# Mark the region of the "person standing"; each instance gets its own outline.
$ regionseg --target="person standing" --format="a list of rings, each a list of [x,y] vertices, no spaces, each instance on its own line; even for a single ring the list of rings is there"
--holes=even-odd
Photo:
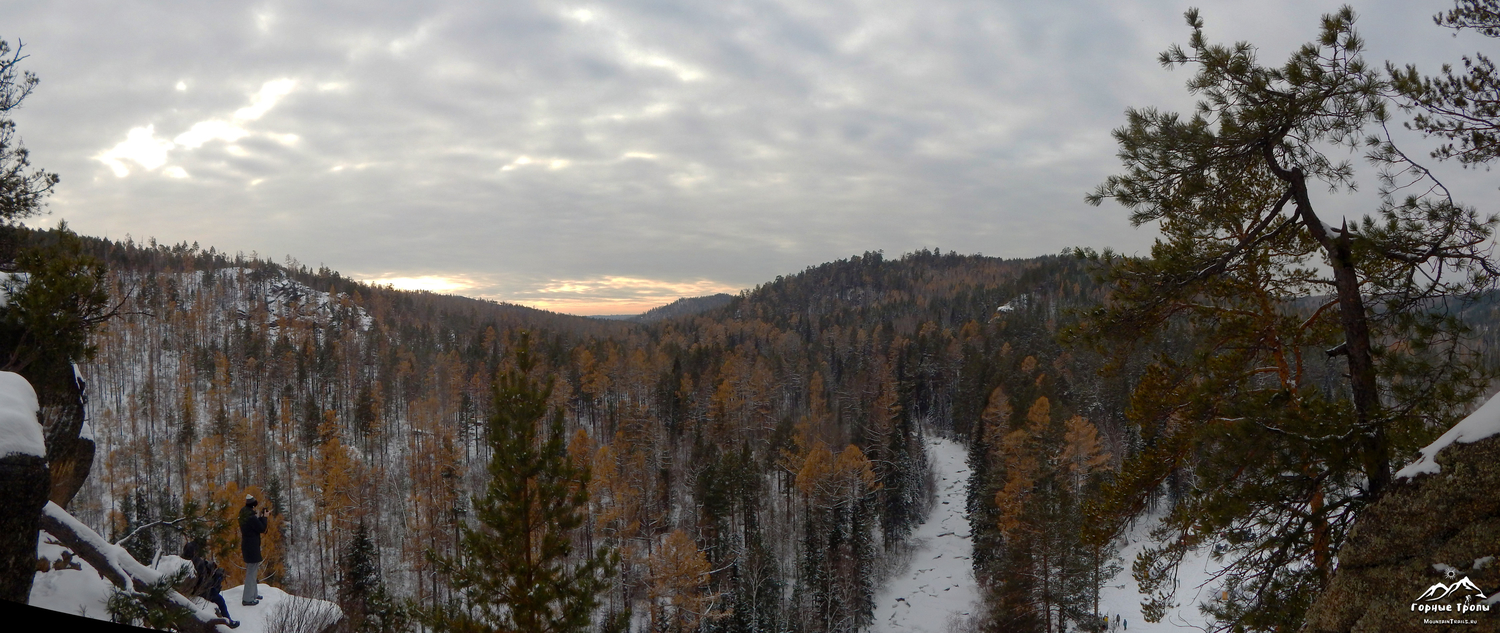
[[[257,509],[258,501],[251,495],[247,493],[245,504],[239,514],[239,520],[242,537],[242,554],[246,567],[245,579],[242,596],[242,606],[252,606],[258,604],[263,596],[258,595],[257,578],[259,565],[263,559],[261,551],[261,535],[267,531],[268,521],[265,508]]]

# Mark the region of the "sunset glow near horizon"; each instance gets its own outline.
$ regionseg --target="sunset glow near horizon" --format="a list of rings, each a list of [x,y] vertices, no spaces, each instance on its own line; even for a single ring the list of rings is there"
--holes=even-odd
[[[36,227],[64,221],[83,234],[211,245],[222,251],[290,255],[375,284],[484,298],[575,314],[635,314],[682,297],[739,291],[821,263],[879,249],[890,257],[925,248],[1014,258],[1053,254],[1075,245],[1144,254],[1156,235],[1151,227],[1133,228],[1119,204],[1085,205],[1083,195],[1120,168],[1112,132],[1129,106],[1192,112],[1188,70],[1160,68],[1157,53],[1188,38],[1183,10],[1200,6],[1211,41],[1251,41],[1266,64],[1277,64],[1318,33],[1318,18],[1344,2],[1139,0],[1032,3],[793,1],[767,4],[518,1],[496,4],[371,2],[356,13],[332,4],[264,2],[236,5],[21,0],[7,5],[8,40],[24,42],[24,67],[42,80],[14,117],[33,164],[63,177]],[[1352,3],[1372,65],[1413,63],[1426,73],[1493,46],[1488,37],[1437,28],[1430,16],[1452,6],[1447,0],[1375,0]],[[1490,174],[1445,163],[1435,166],[1461,202],[1496,212]],[[1323,203],[1330,216],[1358,217],[1375,209],[1373,184]],[[1424,155],[1433,144],[1396,130],[1413,155]]]
[[[413,277],[378,276],[357,279],[366,284],[391,287],[401,290],[423,291],[493,300],[550,311],[583,316],[618,315],[635,315],[680,299],[724,293],[735,294],[739,289],[707,280],[680,282],[620,277],[608,277],[578,280],[551,280],[532,291],[509,296],[489,295],[483,292],[486,282],[469,278],[425,275]]]

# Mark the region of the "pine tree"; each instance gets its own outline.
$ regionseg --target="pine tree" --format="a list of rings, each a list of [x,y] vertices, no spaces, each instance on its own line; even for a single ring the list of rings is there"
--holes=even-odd
[[[540,384],[530,376],[537,366],[525,334],[520,335],[515,352],[515,366],[500,376],[493,388],[493,412],[489,421],[487,440],[492,451],[489,471],[491,478],[486,495],[474,503],[477,527],[463,526],[459,559],[434,556],[441,567],[452,574],[454,588],[463,593],[463,610],[451,609],[429,614],[428,620],[439,630],[473,630],[484,628],[533,633],[585,631],[614,565],[614,555],[606,549],[574,554],[573,533],[583,525],[587,506],[588,469],[572,463],[566,451],[561,411],[547,411],[554,380]]]
[[[1390,67],[1394,86],[1407,101],[1402,106],[1408,110],[1421,109],[1409,126],[1447,142],[1432,152],[1432,156],[1441,160],[1455,158],[1468,167],[1492,162],[1500,156],[1500,75],[1491,59],[1480,52],[1471,57],[1462,57],[1464,71],[1456,74],[1451,65],[1444,64],[1439,77],[1422,77],[1415,66],[1409,65],[1403,71]],[[1500,3],[1495,0],[1457,0],[1454,9],[1434,17],[1436,24],[1456,30],[1472,29],[1488,37],[1500,37]]]
[[[1310,599],[1326,584],[1344,536],[1360,509],[1380,498],[1392,478],[1392,465],[1408,458],[1486,389],[1487,371],[1464,346],[1468,328],[1456,313],[1492,285],[1498,272],[1486,253],[1496,221],[1454,201],[1431,173],[1399,150],[1385,131],[1391,83],[1364,63],[1350,8],[1323,17],[1319,40],[1300,47],[1283,66],[1261,66],[1250,43],[1209,44],[1196,9],[1187,13],[1191,44],[1162,53],[1162,64],[1197,68],[1187,87],[1201,98],[1191,118],[1150,108],[1127,111],[1128,125],[1115,131],[1125,172],[1111,177],[1087,199],[1094,204],[1111,197],[1130,209],[1133,224],[1157,223],[1162,233],[1148,258],[1101,257],[1113,289],[1108,305],[1092,314],[1085,331],[1104,350],[1144,349],[1153,356],[1134,388],[1128,412],[1145,448],[1129,458],[1093,518],[1117,529],[1168,482],[1190,480],[1134,569],[1157,617],[1173,599],[1175,568],[1187,550],[1213,542],[1225,554],[1224,599],[1209,607],[1221,627],[1296,630]],[[1354,165],[1327,155],[1338,145],[1366,148],[1381,177],[1380,204],[1369,217],[1338,220],[1319,210],[1321,183],[1336,192],[1353,189]]]
[[[20,71],[19,63],[27,57],[21,54],[22,44],[18,41],[13,49],[8,41],[0,40],[0,224],[7,225],[38,214],[42,211],[43,201],[52,191],[59,180],[58,175],[31,168],[28,151],[16,135],[14,122],[9,117],[12,110],[18,109],[40,81],[31,71]],[[8,248],[14,245],[0,242],[0,260],[13,255]]]
[[[345,612],[347,630],[353,633],[388,633],[407,629],[405,613],[390,597],[382,580],[375,545],[364,522],[359,522],[341,560],[341,574],[338,596],[340,607]]]

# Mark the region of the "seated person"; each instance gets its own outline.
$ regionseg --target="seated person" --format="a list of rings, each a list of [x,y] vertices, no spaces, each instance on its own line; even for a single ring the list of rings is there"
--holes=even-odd
[[[201,596],[215,603],[219,615],[228,621],[228,626],[235,629],[241,624],[230,617],[225,601],[220,593],[225,573],[216,564],[201,557],[201,545],[197,542],[189,542],[185,546],[181,557],[191,562],[196,579],[187,593],[191,596]]]

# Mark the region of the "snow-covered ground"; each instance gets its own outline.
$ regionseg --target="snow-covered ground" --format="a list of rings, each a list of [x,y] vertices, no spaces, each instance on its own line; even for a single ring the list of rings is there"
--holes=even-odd
[[[288,627],[273,627],[272,623],[279,619],[298,619],[289,614],[278,614],[279,610],[286,609],[299,614],[302,619],[311,619],[331,624],[343,616],[334,603],[289,594],[275,587],[262,584],[257,587],[262,602],[254,606],[243,606],[240,602],[244,586],[237,586],[221,592],[229,608],[231,616],[242,624],[233,633],[265,633],[273,628],[283,629]],[[317,626],[308,628],[299,630],[316,630]]]
[[[32,606],[103,620],[109,620],[106,604],[115,587],[104,579],[86,562],[76,557],[63,555],[68,549],[56,543],[44,530],[39,537],[38,557],[62,563],[61,568],[36,573],[28,602]],[[238,586],[221,591],[233,618],[242,625],[235,629],[220,625],[217,629],[222,633],[265,633],[273,628],[272,624],[278,617],[285,618],[299,616],[304,619],[321,617],[327,622],[335,621],[342,616],[336,605],[330,602],[291,595],[278,588],[262,584],[258,588],[263,599],[257,606],[241,606],[243,586]],[[171,572],[187,562],[175,556],[162,556],[156,567],[157,571]],[[201,609],[214,610],[212,604],[202,598],[193,598],[194,605]]]
[[[12,372],[0,372],[0,457],[18,454],[45,457],[43,430],[37,419],[38,399],[33,388],[25,378]]]
[[[933,512],[911,537],[915,545],[909,563],[877,593],[872,633],[945,633],[956,618],[966,617],[977,608],[980,597],[972,570],[972,541],[964,504],[970,471],[966,463],[966,450],[958,442],[934,437],[928,440],[929,457],[937,476],[937,499]],[[1157,517],[1150,516],[1141,518],[1128,534],[1120,553],[1123,570],[1107,584],[1100,596],[1100,611],[1114,622],[1122,620],[1128,631],[1146,633],[1200,631],[1206,620],[1196,605],[1212,598],[1213,587],[1207,585],[1217,567],[1205,549],[1185,556],[1179,574],[1178,606],[1159,623],[1147,623],[1140,613],[1141,596],[1130,572],[1130,564],[1145,545]]]
[[[115,585],[104,579],[86,562],[72,554],[43,531],[39,533],[38,558],[66,565],[70,562],[79,568],[53,569],[35,574],[28,603],[32,606],[98,619],[107,620],[106,604]]]
[[[1149,544],[1149,532],[1159,517],[1148,515],[1138,520],[1133,528],[1125,536],[1126,542],[1119,552],[1123,569],[1105,585],[1100,596],[1100,614],[1109,616],[1111,623],[1122,619],[1122,630],[1145,633],[1180,633],[1205,629],[1207,619],[1198,609],[1199,603],[1212,599],[1214,591],[1211,581],[1213,574],[1221,565],[1212,561],[1207,548],[1186,554],[1179,568],[1179,586],[1175,600],[1179,606],[1169,611],[1162,621],[1148,624],[1141,614],[1140,605],[1142,598],[1130,568],[1138,553]]]
[[[979,595],[972,568],[972,543],[966,509],[966,491],[970,471],[966,463],[966,451],[962,445],[948,439],[928,438],[928,455],[935,472],[937,485],[936,504],[927,521],[916,529],[911,538],[915,545],[907,567],[893,577],[876,595],[872,632],[940,633],[947,630],[951,619],[968,616],[978,603]]]

